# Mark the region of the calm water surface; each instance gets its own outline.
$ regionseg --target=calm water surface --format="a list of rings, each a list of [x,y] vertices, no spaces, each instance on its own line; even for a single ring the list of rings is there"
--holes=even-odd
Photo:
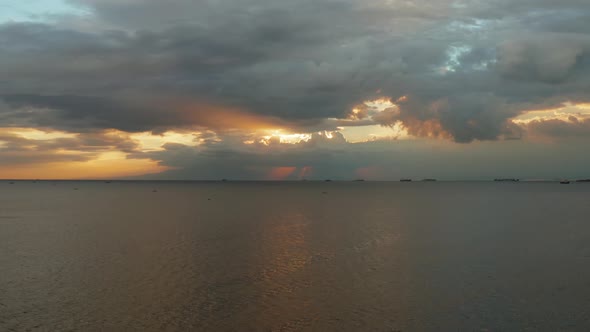
[[[0,183],[0,331],[444,331],[590,331],[590,184],[524,183],[263,183],[37,182]]]

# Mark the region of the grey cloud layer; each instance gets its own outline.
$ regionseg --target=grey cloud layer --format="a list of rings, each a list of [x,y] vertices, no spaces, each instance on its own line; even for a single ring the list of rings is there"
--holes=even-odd
[[[138,154],[142,158],[148,157],[161,161],[162,165],[174,167],[178,169],[149,177],[156,179],[175,179],[218,180],[222,178],[241,180],[253,180],[268,179],[272,167],[292,167],[296,169],[285,179],[291,180],[306,179],[319,179],[350,180],[362,178],[369,180],[397,180],[408,177],[416,179],[435,178],[442,180],[452,180],[463,179],[482,180],[505,177],[538,179],[586,178],[590,155],[579,152],[586,140],[570,140],[567,145],[553,144],[549,145],[524,141],[472,143],[457,150],[456,146],[430,140],[411,140],[391,142],[380,141],[352,144],[317,142],[301,146],[287,146],[269,151],[263,147],[216,144],[197,149],[172,143],[163,151]],[[303,173],[305,166],[311,168]]]
[[[115,135],[104,132],[90,132],[78,135],[74,137],[64,137],[41,140],[41,139],[28,138],[12,133],[0,131],[0,166],[19,166],[38,163],[42,164],[50,162],[83,162],[93,160],[101,153],[115,150],[130,153],[135,153],[139,145],[136,141],[132,140],[126,135]]]
[[[82,26],[78,17],[61,17],[55,23],[41,24],[22,23],[0,25],[0,93],[5,104],[0,119],[3,125],[20,123],[71,130],[89,130],[115,128],[127,131],[161,131],[168,128],[212,125],[202,116],[187,116],[187,112],[215,112],[215,107],[232,108],[279,119],[290,126],[316,128],[328,118],[345,118],[352,108],[362,102],[383,95],[395,98],[408,94],[409,101],[401,105],[400,112],[378,120],[385,126],[401,120],[415,135],[448,136],[459,142],[519,137],[507,120],[530,108],[552,107],[565,101],[590,102],[590,4],[586,1],[506,1],[379,1],[327,0],[321,1],[211,0],[207,1],[69,0],[91,12]]]

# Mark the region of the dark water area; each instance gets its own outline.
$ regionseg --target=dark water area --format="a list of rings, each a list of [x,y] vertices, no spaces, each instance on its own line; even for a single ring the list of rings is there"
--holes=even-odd
[[[412,183],[334,182],[271,183],[141,182],[0,182],[0,331],[586,331],[590,330],[590,184],[461,182]]]

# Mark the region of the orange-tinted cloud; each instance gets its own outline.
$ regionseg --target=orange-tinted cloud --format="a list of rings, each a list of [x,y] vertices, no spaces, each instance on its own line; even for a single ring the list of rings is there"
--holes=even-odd
[[[267,177],[267,179],[272,180],[283,180],[287,178],[293,174],[297,169],[296,167],[276,167],[272,168]]]
[[[72,179],[111,178],[141,175],[160,172],[170,169],[149,158],[127,158],[130,154],[140,151],[136,140],[132,139],[128,133],[114,130],[107,130],[98,132],[78,133],[55,131],[47,131],[30,128],[0,128],[0,178],[11,179]]]
[[[420,137],[439,138],[448,139],[452,139],[453,137],[449,132],[444,129],[440,122],[436,119],[431,119],[423,121],[413,118],[405,118],[402,122],[403,126],[408,132],[410,135]]]
[[[182,106],[182,114],[188,123],[194,124],[216,130],[229,130],[233,129],[252,130],[256,130],[272,128],[284,128],[287,123],[277,118],[256,114],[243,109],[202,103],[192,103],[188,106]]]

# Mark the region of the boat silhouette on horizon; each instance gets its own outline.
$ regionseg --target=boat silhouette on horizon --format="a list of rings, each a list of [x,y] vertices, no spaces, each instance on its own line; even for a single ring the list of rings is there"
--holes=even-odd
[[[498,178],[493,180],[496,182],[518,182],[521,180],[517,178]]]

